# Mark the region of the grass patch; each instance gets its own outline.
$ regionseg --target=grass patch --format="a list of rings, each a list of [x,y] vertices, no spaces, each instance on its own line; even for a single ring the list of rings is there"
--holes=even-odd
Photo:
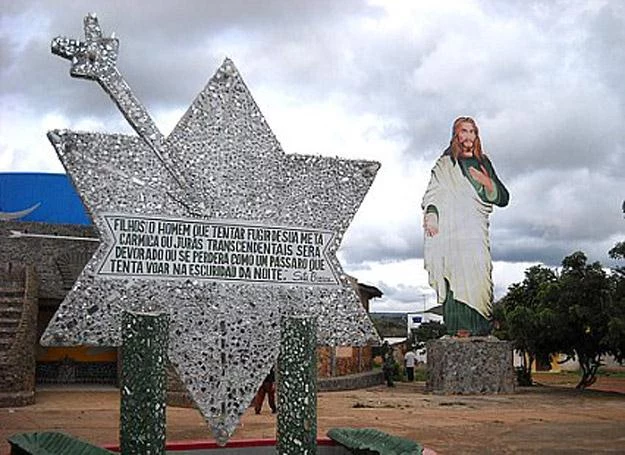
[[[427,381],[427,372],[425,367],[419,367],[415,368],[414,373],[415,381]]]
[[[418,366],[420,367],[415,367],[414,372],[414,381],[419,382],[419,381],[423,382],[427,381],[427,374],[425,366]],[[401,370],[402,370],[401,374],[396,376],[394,379],[403,382],[407,381],[407,375],[404,368],[402,366]]]
[[[618,368],[600,367],[597,372],[597,376],[600,377],[625,378],[625,368]],[[553,375],[558,376],[564,378],[572,378],[581,377],[581,372],[578,370],[562,370],[556,373],[548,372],[533,372],[532,375],[534,377],[539,377],[542,375]]]
[[[617,378],[625,378],[625,368],[616,369],[610,368],[602,368],[604,367],[598,369],[597,376],[599,376]]]

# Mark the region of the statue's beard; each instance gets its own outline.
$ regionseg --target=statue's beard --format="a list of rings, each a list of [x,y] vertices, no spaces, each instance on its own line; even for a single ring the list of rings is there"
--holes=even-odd
[[[468,157],[473,156],[474,148],[474,143],[473,141],[467,140],[460,144],[460,154],[463,158],[467,158]]]

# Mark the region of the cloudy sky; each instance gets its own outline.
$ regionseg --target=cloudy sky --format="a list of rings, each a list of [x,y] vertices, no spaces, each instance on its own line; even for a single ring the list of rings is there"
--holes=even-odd
[[[0,1],[0,171],[64,172],[44,133],[53,128],[134,134],[112,102],[95,82],[69,78],[69,62],[50,54],[50,41],[55,35],[83,38],[82,19],[87,12],[96,12],[105,34],[115,33],[120,40],[119,70],[166,135],[226,57],[233,59],[285,152],[378,160],[383,167],[343,242],[341,257],[345,270],[363,282],[377,286],[386,294],[372,305],[373,311],[413,311],[435,303],[424,270],[420,203],[434,162],[449,142],[451,122],[460,115],[472,115],[479,124],[484,147],[511,194],[510,206],[491,215],[491,235],[496,297],[502,296],[510,283],[522,280],[525,268],[537,262],[556,267],[564,256],[581,249],[592,259],[608,264],[607,252],[618,240],[625,240],[625,221],[621,208],[625,193],[625,1],[352,1],[348,0],[112,1]]]

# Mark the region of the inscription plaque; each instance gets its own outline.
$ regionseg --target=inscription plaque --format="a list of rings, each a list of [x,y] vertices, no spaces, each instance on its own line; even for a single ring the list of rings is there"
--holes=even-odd
[[[132,276],[159,279],[197,279],[267,283],[278,285],[338,285],[339,281],[326,254],[327,249],[334,235],[328,231],[246,224],[240,222],[204,221],[156,217],[131,217],[124,215],[103,214],[108,229],[114,241],[98,269],[98,275],[126,278]]]

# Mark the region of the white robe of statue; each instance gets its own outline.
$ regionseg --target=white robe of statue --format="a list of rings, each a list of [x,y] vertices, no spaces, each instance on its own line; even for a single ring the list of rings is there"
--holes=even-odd
[[[438,234],[431,237],[426,236],[424,244],[424,265],[429,274],[429,284],[437,291],[438,303],[443,305],[447,292],[445,280],[449,283],[454,299],[462,302],[473,308],[486,318],[491,316],[493,287],[492,278],[492,265],[489,240],[489,215],[492,211],[492,204],[483,202],[468,179],[464,176],[459,163],[454,164],[449,154],[440,157],[432,171],[431,179],[423,199],[423,208],[433,205],[438,209]]]

